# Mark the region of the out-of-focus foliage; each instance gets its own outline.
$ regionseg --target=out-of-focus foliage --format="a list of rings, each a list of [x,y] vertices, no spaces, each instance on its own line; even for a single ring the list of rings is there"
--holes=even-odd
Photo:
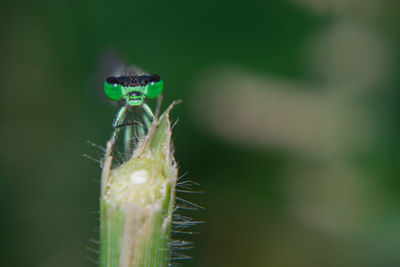
[[[396,266],[400,264],[399,159],[399,148],[400,56],[399,3],[395,1],[318,0],[224,1],[34,1],[20,0],[3,3],[0,11],[1,99],[0,197],[2,234],[1,249],[2,266],[91,266],[85,257],[95,258],[95,254],[85,250],[90,238],[96,238],[100,170],[98,164],[81,157],[86,153],[100,160],[102,154],[84,142],[89,140],[103,146],[111,133],[111,124],[117,108],[106,100],[101,87],[103,79],[122,60],[161,75],[165,82],[164,107],[176,98],[185,101],[173,111],[172,118],[180,118],[173,135],[181,173],[190,172],[186,177],[200,183],[205,194],[186,198],[206,207],[205,211],[185,214],[207,222],[196,229],[201,235],[186,238],[198,242],[192,253],[196,260],[183,262],[183,266],[352,266]]]

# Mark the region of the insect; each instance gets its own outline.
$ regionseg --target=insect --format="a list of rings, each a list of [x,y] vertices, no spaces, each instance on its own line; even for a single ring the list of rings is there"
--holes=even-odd
[[[131,146],[132,128],[137,131],[139,136],[145,136],[145,131],[149,129],[151,124],[155,117],[150,107],[145,102],[146,97],[150,99],[160,96],[163,90],[164,84],[160,76],[156,74],[140,74],[137,68],[132,67],[107,78],[104,83],[104,90],[106,97],[113,101],[121,101],[123,105],[116,114],[112,126],[114,130],[112,136],[112,144],[116,142],[120,128],[125,127],[125,137],[124,141],[125,151],[128,152]],[[143,124],[133,121],[130,124],[125,122],[127,115],[133,111],[137,111],[141,108],[142,112],[141,117]],[[139,125],[139,127],[127,127],[128,126],[136,126]]]

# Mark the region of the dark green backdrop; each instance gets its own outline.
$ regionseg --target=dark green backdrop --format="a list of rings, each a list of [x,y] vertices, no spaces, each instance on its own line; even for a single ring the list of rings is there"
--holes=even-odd
[[[399,266],[400,228],[398,164],[399,138],[399,61],[399,4],[395,1],[384,1],[376,15],[363,18],[364,7],[375,1],[367,1],[364,5],[353,3],[345,15],[347,20],[360,19],[383,38],[388,46],[391,63],[387,78],[376,86],[376,90],[366,101],[378,111],[380,139],[356,159],[358,166],[378,187],[388,211],[370,213],[373,224],[360,224],[360,232],[350,231],[336,235],[335,231],[328,231],[296,219],[287,209],[291,204],[284,188],[290,180],[282,180],[293,160],[293,154],[278,147],[248,148],[225,141],[196,122],[191,110],[193,90],[203,77],[200,73],[206,68],[220,64],[230,64],[261,74],[319,84],[304,68],[306,59],[301,54],[308,40],[338,19],[334,12],[311,8],[307,3],[312,1],[236,1],[39,1],[16,0],[2,3],[0,14],[1,121],[0,176],[1,243],[0,255],[2,266],[92,266],[84,257],[95,258],[94,254],[85,250],[90,238],[96,238],[100,170],[98,164],[82,157],[86,153],[99,159],[102,155],[85,142],[89,140],[103,146],[111,132],[111,123],[117,108],[106,101],[101,88],[102,80],[118,58],[162,76],[165,81],[164,107],[174,99],[183,99],[183,103],[175,108],[171,116],[180,120],[174,131],[176,155],[182,174],[188,172],[187,177],[201,184],[198,188],[206,193],[188,198],[205,207],[204,211],[185,214],[207,222],[193,229],[202,234],[187,238],[197,243],[195,248],[188,252],[195,260],[182,262],[183,266],[386,266]],[[321,3],[342,1],[316,1]]]

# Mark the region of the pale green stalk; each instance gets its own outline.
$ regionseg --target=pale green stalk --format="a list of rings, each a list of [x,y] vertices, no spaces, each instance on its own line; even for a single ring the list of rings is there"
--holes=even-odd
[[[170,251],[169,245],[175,197],[175,189],[177,178],[177,169],[173,154],[171,143],[171,125],[169,119],[169,113],[174,104],[174,102],[160,118],[153,123],[145,139],[141,140],[138,144],[131,159],[111,171],[112,161],[112,142],[108,142],[102,170],[100,205],[101,209],[100,234],[100,248],[99,267],[163,267],[169,265]]]

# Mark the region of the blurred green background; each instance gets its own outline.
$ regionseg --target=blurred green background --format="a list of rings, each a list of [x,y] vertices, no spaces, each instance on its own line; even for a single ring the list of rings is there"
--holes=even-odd
[[[1,9],[1,141],[0,158],[1,251],[2,266],[94,266],[84,257],[95,258],[95,254],[85,250],[91,238],[96,238],[100,170],[98,164],[81,156],[87,154],[99,159],[102,155],[85,142],[89,140],[103,146],[111,132],[111,124],[117,108],[107,101],[102,92],[101,82],[119,59],[161,75],[165,81],[164,107],[177,98],[184,101],[173,110],[172,119],[179,119],[173,135],[181,174],[188,172],[186,178],[198,182],[204,194],[185,197],[205,207],[204,211],[182,213],[207,222],[192,229],[202,234],[186,237],[197,244],[188,254],[195,259],[182,262],[182,266],[352,266],[400,266],[399,151],[400,80],[398,73],[400,65],[400,6],[398,1],[315,0],[225,1],[36,1],[18,0],[4,2]]]

